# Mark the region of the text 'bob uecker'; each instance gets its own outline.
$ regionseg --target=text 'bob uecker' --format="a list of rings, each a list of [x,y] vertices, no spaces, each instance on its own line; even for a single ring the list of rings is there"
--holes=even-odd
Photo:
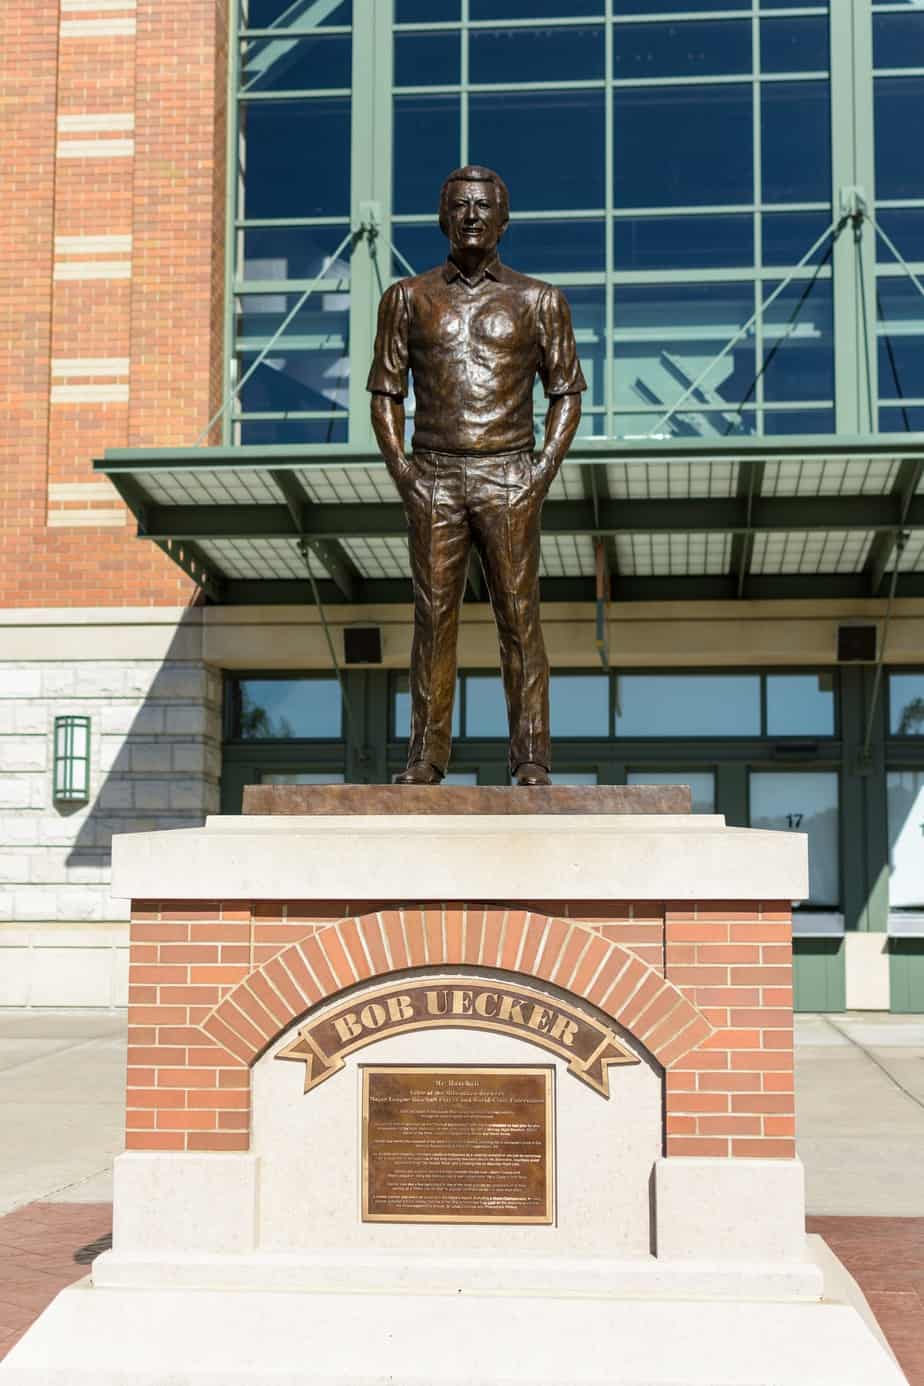
[[[345,1056],[366,1045],[398,1033],[431,1028],[475,1028],[508,1034],[551,1051],[568,1062],[569,1070],[604,1096],[609,1097],[607,1070],[613,1064],[637,1063],[638,1059],[617,1036],[613,1029],[590,1009],[533,987],[486,977],[418,978],[360,991],[300,1027],[297,1036],[277,1053],[276,1058],[306,1063],[305,1088],[306,1093],[344,1066]]]

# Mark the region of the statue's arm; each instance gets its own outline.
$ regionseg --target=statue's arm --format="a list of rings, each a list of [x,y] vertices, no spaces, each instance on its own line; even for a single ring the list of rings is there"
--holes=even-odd
[[[586,385],[580,366],[570,312],[566,299],[559,289],[547,286],[540,301],[537,315],[540,353],[540,374],[549,402],[545,425],[544,445],[537,458],[543,493],[550,487],[570,447],[578,427],[581,415],[581,394]]]
[[[403,399],[399,397],[380,393],[372,393],[371,398],[371,422],[378,446],[390,475],[399,487],[410,470],[404,447],[405,411]]]
[[[550,397],[545,423],[545,434],[543,447],[537,458],[545,491],[552,484],[570,447],[578,427],[582,410],[581,393]]]
[[[379,448],[391,477],[400,490],[411,469],[405,453],[404,437],[405,419],[404,399],[408,390],[408,324],[409,314],[406,294],[400,282],[388,287],[380,302],[373,360],[367,383],[371,398],[371,423]]]

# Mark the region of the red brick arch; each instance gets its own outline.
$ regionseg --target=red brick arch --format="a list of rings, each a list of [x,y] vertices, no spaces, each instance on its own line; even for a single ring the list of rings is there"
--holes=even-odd
[[[594,1005],[633,1035],[667,1069],[707,1039],[712,1028],[697,1008],[673,984],[631,952],[610,941],[585,924],[513,908],[491,907],[464,908],[429,905],[418,908],[401,908],[342,919],[285,948],[235,986],[201,1022],[201,1029],[239,1060],[249,1065],[290,1025],[312,1007],[349,988],[396,971],[433,966],[468,965],[512,971],[555,984]]]

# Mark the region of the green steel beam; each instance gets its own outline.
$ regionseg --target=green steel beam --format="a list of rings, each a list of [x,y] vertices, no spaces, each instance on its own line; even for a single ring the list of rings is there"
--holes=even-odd
[[[892,493],[897,503],[898,521],[895,527],[878,533],[871,546],[866,565],[870,594],[874,596],[879,594],[887,570],[902,531],[912,527],[909,520],[920,501],[916,494],[924,476],[924,460],[913,461],[906,458],[900,465]]]
[[[632,439],[578,439],[571,448],[566,466],[576,463],[643,462],[685,464],[697,461],[743,462],[810,459],[860,461],[874,457],[924,459],[924,432],[889,435],[792,435],[776,438],[755,435],[708,438]],[[165,472],[220,473],[224,470],[248,472],[290,468],[345,467],[385,468],[378,453],[367,448],[341,444],[291,444],[230,447],[109,449],[93,468],[107,476]]]
[[[733,537],[730,559],[730,568],[737,581],[737,596],[742,599],[746,594],[748,577],[754,548],[754,531],[752,527],[755,504],[760,496],[765,469],[765,463],[757,463],[749,468],[740,468],[738,472],[737,493],[738,502],[744,507],[747,526],[745,530],[736,532]]]
[[[183,539],[173,535],[153,535],[148,530],[150,500],[131,476],[120,475],[112,478],[113,484],[123,500],[135,517],[138,525],[138,537],[149,538],[199,586],[211,601],[220,602],[225,599],[225,575],[202,551],[191,538]]]
[[[309,547],[347,601],[357,601],[361,599],[362,576],[337,540],[312,537],[313,532],[311,526],[313,512],[319,508],[308,496],[297,477],[291,472],[274,472],[270,474],[285,500],[285,508],[298,538],[305,538]]]
[[[749,580],[748,600],[831,599],[869,598],[868,584],[863,574],[802,574],[762,576],[752,574]],[[737,579],[732,575],[689,577],[619,577],[619,601],[737,601]],[[303,605],[312,598],[305,582],[298,580],[227,579],[222,600],[229,605],[280,604]],[[595,594],[594,578],[550,578],[541,580],[542,601],[593,602]],[[363,585],[363,604],[380,605],[396,603],[410,604],[412,596],[410,579],[367,579]],[[902,574],[897,585],[897,596],[924,597],[924,573]],[[320,596],[325,605],[345,605],[343,597],[333,582],[325,579],[318,583]]]
[[[547,534],[580,534],[602,537],[628,533],[714,532],[750,534],[756,531],[883,531],[924,528],[924,496],[915,496],[904,512],[901,496],[768,497],[697,498],[572,500],[547,502],[543,511],[543,531]],[[306,501],[294,516],[288,505],[266,504],[165,506],[146,501],[137,511],[141,536],[156,539],[217,540],[225,538],[279,538],[340,539],[404,537],[407,531],[403,507],[398,503],[352,502],[317,504]]]

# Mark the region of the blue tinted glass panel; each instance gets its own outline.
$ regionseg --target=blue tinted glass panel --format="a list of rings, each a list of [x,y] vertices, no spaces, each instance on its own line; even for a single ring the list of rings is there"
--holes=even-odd
[[[714,216],[703,215],[683,217],[619,217],[614,219],[614,265],[617,270],[695,268],[745,266],[753,264],[753,221],[750,215]]]
[[[394,698],[394,734],[397,739],[407,739],[410,735],[410,699],[408,675],[403,673],[396,676]],[[451,733],[454,738],[460,736],[460,682],[457,678],[456,683],[452,717]]]
[[[924,736],[924,672],[912,672],[910,673],[893,673],[889,675],[889,726],[891,735],[904,736]]]
[[[602,405],[604,401],[605,366],[604,361],[605,327],[605,288],[601,286],[574,286],[566,288],[565,293],[570,307],[580,360],[588,388],[583,397],[584,406]]]
[[[470,100],[469,159],[498,169],[507,182],[512,204],[518,211],[599,207],[604,201],[603,143],[604,139],[604,99],[602,91],[577,90],[528,93],[472,93]]]
[[[395,0],[395,22],[400,23],[429,23],[458,21],[460,17],[460,0]]]
[[[741,7],[730,0],[680,0],[676,3],[672,0],[614,0],[613,9],[614,17],[668,13],[721,11]]]
[[[829,201],[831,186],[830,114],[829,88],[827,82],[784,82],[762,83],[761,90],[762,159],[763,198],[768,202],[807,201]]]
[[[469,17],[474,21],[497,19],[528,19],[571,18],[576,12],[582,15],[591,16],[604,13],[604,0],[580,0],[580,10],[575,10],[576,0],[470,0]]]
[[[290,39],[255,39],[244,45],[241,73],[241,92],[324,89],[334,87],[349,88],[351,83],[351,39],[349,35],[319,35],[308,38]]]
[[[873,58],[875,68],[891,68],[924,67],[924,14],[909,14],[892,13],[876,15],[873,20]]]
[[[243,278],[250,280],[286,280],[313,279],[323,271],[329,278],[349,281],[350,263],[345,250],[335,262],[329,258],[348,230],[348,223],[334,226],[283,228],[251,228],[243,232]]]
[[[750,75],[752,68],[752,46],[750,21],[733,21],[621,24],[614,27],[613,66],[615,79],[638,79],[732,74]]]
[[[330,771],[310,772],[284,771],[280,772],[261,772],[260,777],[260,784],[291,785],[340,784],[345,782],[344,774]]]
[[[275,344],[283,354],[287,349],[347,352],[349,313],[349,294],[344,287],[343,291],[315,291],[302,305]],[[301,292],[263,294],[244,294],[240,296],[237,317],[237,333],[239,342],[246,346],[263,345],[272,338],[288,315],[299,303]]]
[[[577,220],[564,218],[560,220],[512,221],[505,233],[502,249],[503,258],[516,270],[532,275],[551,273],[603,270],[605,263],[605,245],[604,222],[600,220]]]
[[[552,735],[559,737],[609,736],[609,679],[605,674],[573,675],[553,674],[550,681],[550,722]]]
[[[350,100],[345,97],[242,104],[241,118],[246,144],[246,188],[242,215],[258,219],[348,215],[350,196]]]
[[[458,32],[425,34],[407,33],[396,34],[394,45],[394,86],[416,86],[451,85],[460,81],[460,36]]]
[[[715,775],[713,771],[667,770],[631,770],[627,773],[626,782],[631,785],[687,785],[691,788],[692,812],[711,814],[715,812]]]
[[[920,198],[922,194],[921,150],[918,134],[924,121],[924,76],[874,79],[874,96],[876,181],[876,194],[878,199],[901,198]]]
[[[924,397],[924,299],[909,279],[877,279],[877,327],[879,366],[879,395],[884,399]]]
[[[781,9],[809,8],[816,9],[828,9],[830,0],[799,0],[799,4],[793,4],[791,0],[759,0],[759,8],[766,11]]]
[[[720,283],[705,285],[615,285],[614,292],[615,358],[615,390],[617,403],[624,406],[659,405],[666,408],[679,399],[754,312],[753,285]],[[753,331],[740,340],[711,370],[700,387],[699,400],[704,404],[727,402],[735,406],[744,399],[756,373]],[[730,414],[716,431],[723,432],[732,419]]]
[[[751,86],[732,84],[712,86],[672,86],[646,89],[616,88],[613,93],[614,125],[614,201],[619,208],[667,205],[750,204],[753,200]]]
[[[508,735],[508,722],[505,698],[500,675],[467,675],[465,691],[466,703],[465,737],[499,737]]]
[[[763,433],[772,436],[796,436],[804,434],[826,434],[835,432],[834,412],[829,407],[815,410],[776,410],[768,409],[763,412]]]
[[[762,72],[801,72],[827,70],[829,63],[829,21],[821,17],[763,19],[760,28],[760,63]]]
[[[876,215],[878,223],[896,246],[905,261],[911,263],[924,263],[924,208],[879,208]],[[883,263],[893,264],[897,263],[892,252],[878,235],[876,241],[877,259]]]
[[[396,97],[394,104],[394,212],[401,213],[436,212],[442,179],[460,163],[459,97],[454,95]]]
[[[587,80],[603,77],[605,49],[603,25],[589,27],[558,26],[554,28],[526,28],[471,31],[469,43],[470,80],[475,83],[496,83],[511,84],[521,82]]]
[[[265,445],[288,444],[319,444],[346,443],[348,439],[348,427],[346,415],[333,419],[300,420],[294,419],[272,420],[244,420],[240,425],[240,442],[244,444]]]
[[[756,433],[756,413],[752,405],[741,409],[737,406],[718,410],[700,409],[690,413],[683,409],[671,414],[667,423],[663,423],[664,406],[655,411],[640,411],[624,408],[615,414],[615,437],[636,439],[648,436],[656,425],[655,433],[677,437],[721,437]]]
[[[818,281],[797,281],[789,285],[764,312],[764,397],[769,402],[811,400],[823,401],[833,398],[834,384],[832,288],[830,280]],[[775,286],[765,282],[763,292],[768,295]]]
[[[394,244],[411,266],[414,273],[420,273],[444,262],[448,252],[448,242],[437,224],[435,211],[432,223],[427,225],[392,225],[392,236]],[[393,274],[399,278],[408,275],[411,271],[393,256]]]
[[[342,723],[342,701],[337,678],[295,678],[261,679],[239,679],[235,686],[235,736],[247,740],[314,738],[340,738]]]
[[[831,673],[815,674],[790,674],[768,675],[766,681],[767,721],[767,734],[773,736],[806,735],[833,736],[835,729],[835,710],[833,677]]]
[[[600,781],[596,771],[577,771],[565,769],[556,766],[553,776],[555,784],[576,785],[595,785]]]
[[[278,27],[283,30],[288,27],[306,29],[318,27],[349,25],[352,21],[352,0],[340,0],[339,4],[307,7],[303,4],[293,4],[292,0],[249,0],[248,11],[248,28]],[[315,18],[312,12],[319,8],[322,18]]]
[[[733,736],[759,736],[761,731],[760,678],[758,674],[726,675],[694,675],[676,674],[654,675],[617,675],[616,735],[622,737]]]
[[[830,225],[830,219],[826,213],[794,212],[790,213],[769,213],[762,217],[762,255],[764,266],[787,266],[799,263],[813,245]],[[829,244],[823,241],[807,264],[815,264],[824,256]]]
[[[334,412],[348,408],[348,376],[349,364],[346,346],[339,346],[330,350],[298,351],[283,347],[273,349],[246,383],[239,396],[241,412],[319,411]],[[250,368],[259,353],[242,351],[240,357],[242,373]]]
[[[799,832],[807,835],[809,859],[809,902],[814,905],[836,906],[839,901],[839,811],[838,776],[834,771],[764,772],[751,772],[749,784],[751,828]]]
[[[880,431],[888,433],[903,432],[924,432],[924,408],[915,408],[904,406],[880,408],[878,412],[878,426]]]

